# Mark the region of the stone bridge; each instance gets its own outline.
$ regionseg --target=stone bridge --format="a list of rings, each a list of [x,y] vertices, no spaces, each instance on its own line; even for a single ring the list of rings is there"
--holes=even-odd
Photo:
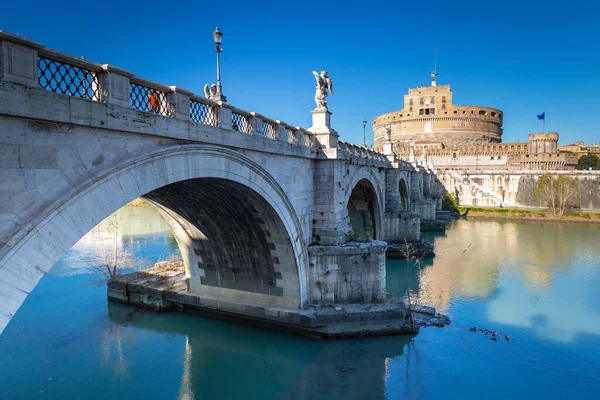
[[[185,262],[188,291],[213,299],[299,310],[318,303],[379,303],[385,299],[384,241],[419,240],[421,219],[433,220],[441,203],[430,172],[397,160],[390,149],[386,155],[339,141],[337,132],[329,127],[330,113],[313,113],[313,128],[304,129],[220,102],[211,101],[183,89],[152,82],[110,65],[101,65],[52,50],[30,40],[0,31],[0,333],[38,282],[71,246],[106,217],[139,196],[158,209],[172,229]],[[375,240],[352,247],[346,243],[357,235]]]

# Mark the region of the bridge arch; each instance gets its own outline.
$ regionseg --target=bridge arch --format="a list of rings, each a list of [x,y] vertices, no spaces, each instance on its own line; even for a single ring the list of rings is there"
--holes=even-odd
[[[32,222],[28,232],[20,232],[21,237],[0,261],[0,290],[4,304],[0,308],[0,333],[31,291],[67,250],[95,226],[112,213],[134,199],[145,195],[163,211],[182,212],[181,207],[175,209],[160,194],[161,188],[182,188],[183,183],[203,188],[216,188],[222,194],[229,189],[239,199],[250,199],[246,211],[261,206],[267,207],[256,215],[256,220],[270,216],[278,220],[271,226],[273,235],[287,234],[288,247],[283,243],[284,253],[294,261],[294,275],[289,270],[281,272],[281,276],[274,271],[268,279],[272,279],[275,287],[280,287],[283,280],[283,295],[247,292],[241,299],[291,308],[301,308],[307,301],[307,251],[299,219],[292,204],[275,178],[253,160],[236,151],[218,146],[193,144],[169,147],[120,164],[99,176],[94,176],[39,214]],[[186,265],[186,273],[190,273]]]
[[[383,219],[383,202],[384,194],[378,178],[371,168],[361,167],[353,177],[351,182],[346,191],[346,205],[351,227],[354,232],[365,231],[369,234],[372,239],[380,239],[384,236],[382,235]]]

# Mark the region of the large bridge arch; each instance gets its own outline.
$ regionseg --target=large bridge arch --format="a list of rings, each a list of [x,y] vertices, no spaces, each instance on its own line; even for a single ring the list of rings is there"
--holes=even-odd
[[[368,192],[372,190],[372,198],[373,205],[372,210],[366,210],[371,216],[373,220],[373,239],[381,239],[383,236],[383,220],[384,192],[377,176],[371,167],[362,167],[353,175],[349,184],[346,188],[345,195],[345,204],[348,211],[348,216],[353,230],[356,229],[356,223],[353,224],[352,208],[356,209],[355,205],[356,201],[362,202],[371,196]],[[358,191],[363,190],[367,189],[367,193],[362,194]]]
[[[247,190],[272,208],[287,233],[297,269],[295,286],[298,291],[287,301],[276,305],[300,308],[306,303],[307,297],[307,251],[299,219],[291,202],[275,178],[254,161],[239,152],[218,146],[193,144],[174,146],[156,151],[120,164],[99,176],[90,176],[87,181],[55,202],[32,220],[29,226],[19,233],[20,238],[0,261],[0,333],[30,292],[66,251],[95,226],[112,213],[132,200],[174,183],[199,179],[209,179],[232,183]],[[249,298],[254,301],[269,301],[268,294]]]

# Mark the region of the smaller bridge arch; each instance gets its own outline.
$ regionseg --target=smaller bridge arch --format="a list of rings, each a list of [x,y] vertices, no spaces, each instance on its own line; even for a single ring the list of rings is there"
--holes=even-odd
[[[383,194],[379,180],[371,168],[362,167],[354,176],[346,191],[346,207],[351,229],[355,234],[364,233],[368,234],[371,239],[382,239],[383,218]]]

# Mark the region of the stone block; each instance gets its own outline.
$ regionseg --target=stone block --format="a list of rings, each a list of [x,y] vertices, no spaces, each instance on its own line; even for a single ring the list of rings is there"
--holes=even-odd
[[[19,147],[20,167],[23,168],[48,169],[53,169],[57,167],[57,149],[53,147],[33,146],[23,145]]]
[[[38,78],[38,54],[36,48],[28,47],[6,40],[6,37],[0,37],[0,80],[7,81],[34,87],[39,87]]]
[[[0,147],[0,168],[21,168],[19,153],[19,145],[1,144]]]

